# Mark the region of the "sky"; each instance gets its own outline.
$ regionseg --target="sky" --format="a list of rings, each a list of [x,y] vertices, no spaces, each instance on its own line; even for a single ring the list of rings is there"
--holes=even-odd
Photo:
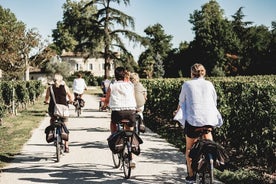
[[[133,17],[135,22],[135,30],[131,30],[145,37],[144,29],[157,23],[162,24],[165,34],[173,36],[172,43],[174,48],[178,48],[179,43],[186,41],[188,42],[194,39],[194,35],[192,28],[192,24],[188,21],[191,14],[196,10],[201,10],[201,6],[208,2],[210,0],[130,0],[130,5],[126,7],[122,4],[117,8]],[[51,39],[52,30],[56,28],[56,23],[62,20],[63,14],[62,6],[67,0],[0,0],[0,5],[4,8],[9,9],[16,15],[17,19],[25,23],[28,28],[36,28],[45,40],[47,37],[50,41]],[[276,20],[276,0],[216,0],[224,11],[224,16],[230,20],[232,19],[231,16],[235,14],[240,7],[244,7],[243,12],[245,16],[244,21],[252,21],[254,25],[264,25],[271,28],[271,22]],[[138,46],[133,49],[132,44],[126,44],[126,45],[137,60],[137,58],[144,49]]]

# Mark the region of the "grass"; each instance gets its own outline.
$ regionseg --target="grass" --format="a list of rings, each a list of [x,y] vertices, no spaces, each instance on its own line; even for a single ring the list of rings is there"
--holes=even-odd
[[[20,151],[25,143],[30,138],[32,134],[32,130],[38,127],[41,121],[44,118],[47,111],[47,106],[43,105],[43,98],[41,97],[32,105],[28,105],[26,110],[19,111],[18,115],[6,115],[3,119],[2,126],[0,126],[0,168],[2,168],[13,159],[14,156],[20,153]]]

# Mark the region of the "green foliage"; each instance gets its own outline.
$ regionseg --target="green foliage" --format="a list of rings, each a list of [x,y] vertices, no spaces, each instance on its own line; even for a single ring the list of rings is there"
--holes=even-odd
[[[16,16],[8,9],[3,9],[0,5],[0,48],[1,52],[0,57],[0,63],[1,61],[0,69],[3,70],[3,76],[6,80],[17,79],[22,78],[25,70],[29,63],[29,55],[30,51],[38,45],[39,41],[39,35],[34,29],[26,30],[26,25],[22,22],[17,20]]]
[[[276,142],[275,144],[276,130],[275,114],[276,108],[276,75],[268,75],[266,76],[236,77],[222,77],[216,78],[212,77],[207,79],[213,82],[218,95],[218,109],[222,114],[224,121],[224,125],[215,131],[215,140],[223,145],[228,150],[231,157],[229,166],[240,167],[254,166],[266,168],[266,171],[270,173],[275,169],[275,158]],[[178,133],[172,133],[172,130],[179,131],[184,131],[178,128],[180,124],[172,120],[173,118],[173,111],[177,108],[179,95],[183,82],[189,78],[184,78],[180,79],[140,80],[148,90],[148,99],[146,105],[145,122],[148,127],[164,136],[178,146],[181,141],[183,146],[178,148],[184,149],[184,136],[174,136],[183,134]]]
[[[11,109],[13,104],[12,101],[17,107],[20,103],[25,105],[31,101],[32,102],[33,102],[41,95],[44,90],[44,88],[40,81],[1,81],[0,84],[0,98],[1,96],[0,105],[0,118],[4,116],[8,109]]]
[[[231,183],[240,184],[249,183],[254,184],[265,183],[264,180],[261,175],[253,171],[246,170],[240,169],[234,172],[226,170],[223,172],[221,172],[217,171],[218,174],[216,175],[219,175],[219,180],[224,182],[226,184],[233,184]]]
[[[122,36],[132,42],[141,42],[142,37],[126,28],[130,27],[130,28],[134,29],[134,21],[132,17],[112,7],[114,3],[119,5],[122,3],[127,6],[129,4],[129,0],[104,0],[106,1],[98,0],[84,0],[76,2],[69,0],[64,5],[64,10],[63,21],[58,22],[58,26],[53,32],[54,42],[59,51],[66,50],[84,53],[89,56],[104,57],[105,59],[105,76],[110,77],[110,64],[111,59],[119,60],[126,59],[123,63],[126,63],[134,59],[133,58],[127,57],[119,58],[117,52],[114,52],[115,48],[121,52],[128,56],[132,56],[129,52],[122,39]]]
[[[167,57],[169,52],[170,52],[172,45],[171,41],[173,36],[169,35],[165,35],[162,25],[157,23],[157,24],[148,27],[143,31],[147,34],[146,41],[148,44],[146,47],[146,49],[139,58],[138,64],[142,66],[141,69],[140,74],[141,76],[145,76],[145,78],[161,78],[163,77],[165,72],[163,62],[166,57]],[[148,68],[146,67],[149,63],[153,63]]]
[[[49,62],[48,64],[47,62],[46,68],[47,69],[45,69],[48,74],[48,75],[52,75],[58,73],[62,75],[65,79],[70,76],[70,73],[67,71],[71,71],[71,65],[69,63],[63,62]]]

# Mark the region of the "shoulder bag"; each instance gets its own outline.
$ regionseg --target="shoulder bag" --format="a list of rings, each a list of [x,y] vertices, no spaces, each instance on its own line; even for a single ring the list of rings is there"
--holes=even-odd
[[[55,106],[54,107],[54,116],[63,117],[69,117],[69,107],[67,105],[59,104],[56,103],[54,91],[53,92],[52,85],[50,88],[52,95]]]

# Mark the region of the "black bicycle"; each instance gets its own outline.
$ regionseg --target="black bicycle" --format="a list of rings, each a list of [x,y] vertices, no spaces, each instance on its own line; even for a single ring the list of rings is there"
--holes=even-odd
[[[75,109],[76,114],[77,112],[77,116],[78,118],[81,114],[82,108],[84,106],[84,102],[80,95],[80,94],[75,93],[76,98],[75,99],[74,103]]]
[[[198,141],[194,144],[191,150],[189,155],[192,159],[192,167],[193,171],[195,171],[198,177],[199,181],[199,183],[206,184],[212,184],[214,181],[214,160],[216,160],[216,154],[215,156],[216,148],[216,147],[212,146],[216,144],[211,140],[204,139],[204,135],[209,133],[213,131],[213,127],[207,126],[205,127],[198,128],[194,131],[199,132],[199,137]]]
[[[116,148],[118,151],[117,153],[113,153],[112,151],[112,157],[115,168],[119,168],[121,166],[123,169],[124,175],[126,179],[130,178],[131,174],[131,169],[135,167],[132,162],[133,140],[135,132],[136,131],[124,130],[124,125],[130,120],[121,120],[117,125],[117,130],[120,135],[120,138],[116,144]]]

